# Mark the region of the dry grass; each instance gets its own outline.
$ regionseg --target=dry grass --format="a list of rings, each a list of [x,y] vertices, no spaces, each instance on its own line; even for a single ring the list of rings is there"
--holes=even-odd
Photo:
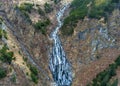
[[[118,49],[113,49],[109,50],[111,49],[107,49],[102,51],[107,53],[104,53],[104,54],[100,60],[93,62],[88,65],[83,65],[81,71],[77,71],[75,74],[75,78],[73,82],[73,86],[85,86],[94,78],[95,78],[96,75],[100,72],[107,68],[109,65],[110,64],[114,62],[114,61],[118,56],[120,52],[120,51],[116,50]]]
[[[9,29],[7,29],[7,35],[8,37],[7,44],[11,52],[12,50],[14,53],[14,57],[17,59],[13,62],[18,65],[19,65],[20,68],[23,68],[25,73],[27,72],[30,73],[29,69],[25,63],[23,59],[23,55],[18,52],[20,52],[20,48],[18,44],[19,44]]]

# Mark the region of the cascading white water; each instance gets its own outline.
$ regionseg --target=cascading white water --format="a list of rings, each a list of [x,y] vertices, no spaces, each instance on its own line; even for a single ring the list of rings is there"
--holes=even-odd
[[[53,76],[54,81],[56,82],[57,86],[70,86],[72,82],[72,71],[71,66],[67,59],[66,58],[65,52],[64,51],[60,40],[57,34],[58,30],[61,28],[62,24],[61,18],[63,15],[65,11],[65,9],[70,5],[65,5],[58,13],[56,16],[57,16],[58,25],[57,26],[53,32],[52,33],[52,38],[54,41],[52,52],[50,59],[50,63],[49,66]]]

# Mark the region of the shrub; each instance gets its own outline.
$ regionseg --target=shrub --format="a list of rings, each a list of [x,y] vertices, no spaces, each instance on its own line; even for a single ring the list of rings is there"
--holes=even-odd
[[[106,82],[108,82],[109,81],[111,77],[109,73],[107,73],[104,77],[100,84],[102,85],[100,86],[106,86]]]
[[[26,20],[27,21],[31,23],[32,22],[28,14],[28,12],[27,14],[24,10],[20,12],[24,13],[23,14]]]
[[[67,28],[63,27],[62,27],[61,31],[63,35],[70,36],[72,33],[73,35],[74,29],[71,27],[65,27]]]
[[[7,39],[7,33],[4,29],[3,31],[0,27],[0,39],[2,39],[2,36]]]
[[[116,63],[114,64],[115,63],[109,65],[110,76],[111,74],[111,76],[115,76],[116,75],[116,71],[117,67]]]
[[[111,86],[118,86],[118,79],[116,79]]]
[[[0,79],[4,78],[5,76],[6,78],[7,72],[4,68],[0,68]]]
[[[31,78],[33,82],[37,84],[38,82],[38,77],[32,73],[31,74]]]
[[[7,52],[7,48],[8,49],[5,45],[0,51],[0,60],[3,62],[11,64],[11,63],[13,59],[13,52]]]
[[[3,36],[2,32],[2,29],[0,29],[0,39],[2,39],[2,34]]]
[[[19,7],[17,6],[16,5],[16,9],[19,9],[22,13],[27,21],[31,23],[32,22],[28,14],[29,13],[31,13],[31,9],[33,8],[33,4],[29,3],[25,3],[21,4]]]
[[[35,29],[37,29],[41,31],[41,33],[45,35],[47,30],[46,29],[49,24],[50,26],[50,20],[48,18],[47,20],[40,22],[42,21],[39,21],[35,24],[34,25]]]
[[[50,13],[53,9],[51,5],[47,3],[44,4],[45,11],[46,13]]]
[[[0,51],[1,54],[0,55],[3,53],[5,53],[8,49],[7,45],[4,45]]]
[[[38,75],[38,71],[37,68],[31,65],[30,66],[30,70],[33,74],[37,76]]]
[[[8,39],[7,38],[7,33],[4,29],[3,32],[4,38]]]
[[[118,65],[116,66],[120,66],[120,55],[115,61],[115,63]]]
[[[30,68],[31,74],[30,75],[33,82],[37,84],[38,82],[38,72],[37,68],[31,65],[29,65],[29,70]]]
[[[112,0],[112,3],[119,3],[120,1],[118,0]]]
[[[45,16],[45,15],[44,11],[40,8],[38,8],[38,12],[41,16]]]
[[[32,8],[33,8],[33,4],[29,3],[24,3],[20,5],[19,9],[22,11],[26,11],[30,13]]]
[[[60,2],[62,0],[54,0],[55,5],[56,4]]]
[[[28,59],[29,58],[24,57],[23,56],[23,59],[26,63]]]
[[[11,81],[15,83],[16,81],[16,75],[14,73],[11,78]]]
[[[11,63],[13,59],[13,52],[5,52],[7,53],[3,53],[0,57],[0,60],[3,62],[11,64]]]

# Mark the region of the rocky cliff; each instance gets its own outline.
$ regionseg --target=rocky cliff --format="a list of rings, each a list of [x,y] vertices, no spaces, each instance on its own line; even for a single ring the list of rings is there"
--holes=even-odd
[[[7,44],[11,51],[15,53],[16,60],[12,61],[12,65],[11,66],[14,70],[16,73],[17,81],[19,82],[14,83],[10,81],[9,82],[10,78],[9,76],[4,80],[0,81],[2,84],[6,84],[4,82],[10,83],[11,85],[12,86],[35,86],[33,85],[40,86],[50,86],[54,84],[52,76],[48,65],[49,65],[50,54],[52,49],[52,41],[50,37],[52,32],[57,25],[56,15],[60,8],[63,7],[64,3],[71,3],[72,0],[43,0],[45,1],[39,0],[34,1],[26,0],[20,1],[16,0],[12,0],[11,3],[9,0],[3,1],[5,0],[0,0],[0,16],[7,29],[8,38],[7,43]],[[73,79],[72,86],[86,86],[92,79],[96,77],[97,74],[107,68],[117,57],[120,53],[120,37],[119,39],[120,33],[120,12],[118,7],[116,7],[112,12],[112,13],[107,15],[107,20],[103,17],[99,19],[91,18],[90,19],[87,15],[83,20],[79,19],[76,26],[74,29],[73,34],[69,36],[64,36],[61,31],[59,33],[62,43],[62,45],[65,51],[67,57],[72,67],[73,75],[72,73]],[[36,67],[38,71],[38,79],[37,84],[33,83],[31,78],[31,74],[32,72],[30,68],[30,64]],[[68,16],[71,9],[72,8],[68,8],[65,13],[63,19]],[[23,4],[26,3],[31,3],[27,5],[31,6],[29,11],[29,6],[26,11],[26,4]],[[48,19],[50,22],[46,24],[44,24]],[[58,3],[55,2],[57,1]]]

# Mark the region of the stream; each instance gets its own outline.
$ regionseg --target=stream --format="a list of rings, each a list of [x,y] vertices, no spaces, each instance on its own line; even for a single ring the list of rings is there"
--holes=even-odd
[[[67,59],[63,48],[60,40],[58,35],[57,34],[57,33],[63,24],[62,20],[61,22],[61,18],[62,18],[65,11],[68,7],[70,5],[66,5],[61,9],[60,10],[57,14],[57,16],[56,14],[58,24],[54,31],[52,33],[53,45],[52,52],[50,56],[50,62],[49,66],[54,80],[56,84],[55,86],[71,86],[72,80],[72,69],[70,64]]]

